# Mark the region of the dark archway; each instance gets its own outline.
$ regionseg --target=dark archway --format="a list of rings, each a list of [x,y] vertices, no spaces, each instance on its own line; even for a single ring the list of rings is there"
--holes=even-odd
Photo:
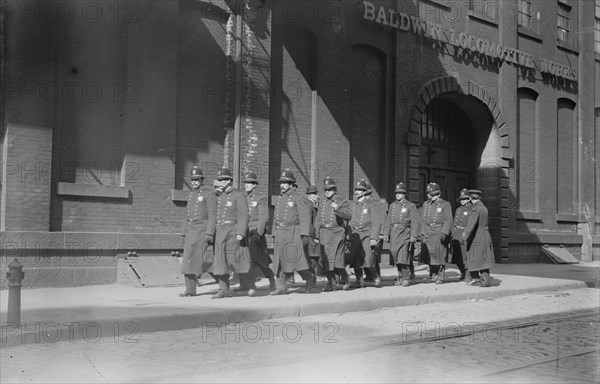
[[[462,124],[471,126],[461,130],[455,126],[455,135],[461,136],[470,132],[473,135],[465,145],[448,145],[447,151],[456,151],[454,156],[460,164],[448,164],[445,168],[446,173],[438,175],[428,175],[432,177],[443,177],[447,180],[453,177],[459,177],[458,181],[448,183],[453,191],[446,190],[446,196],[452,199],[456,192],[457,184],[465,182],[460,177],[470,178],[471,187],[476,187],[484,191],[484,201],[489,210],[490,218],[490,231],[493,239],[496,259],[497,262],[508,255],[509,217],[509,197],[510,193],[508,176],[509,162],[512,157],[508,140],[508,132],[494,97],[475,82],[468,82],[468,90],[463,91],[454,77],[442,77],[430,81],[422,87],[414,104],[409,130],[409,173],[410,177],[409,182],[410,196],[413,201],[421,201],[419,197],[425,181],[421,180],[422,166],[431,165],[431,159],[422,158],[427,152],[426,146],[431,146],[432,140],[422,136],[422,127],[427,125],[427,109],[429,105],[443,104],[447,111],[453,109],[456,119]],[[472,151],[466,154],[458,155],[465,146],[472,146]],[[457,165],[468,168],[461,174],[454,174]],[[447,158],[450,163],[453,157],[450,153]]]

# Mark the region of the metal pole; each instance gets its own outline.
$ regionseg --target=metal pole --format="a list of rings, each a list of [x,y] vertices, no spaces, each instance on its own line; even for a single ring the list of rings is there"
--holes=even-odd
[[[7,323],[13,323],[20,327],[21,297],[21,291],[22,281],[24,277],[24,273],[22,271],[23,266],[16,258],[8,265],[9,271],[6,276],[8,280],[9,291],[7,315]]]

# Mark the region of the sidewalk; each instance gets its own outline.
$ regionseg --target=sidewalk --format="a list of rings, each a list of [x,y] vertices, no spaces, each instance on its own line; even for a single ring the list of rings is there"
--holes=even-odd
[[[421,282],[427,275],[426,266],[416,266],[416,279],[410,287],[397,287],[393,285],[397,272],[395,268],[381,269],[385,286],[324,293],[319,292],[326,282],[319,280],[312,294],[301,293],[305,285],[296,274],[296,288],[291,289],[289,294],[280,296],[269,296],[268,281],[262,278],[258,284],[257,297],[248,297],[243,293],[238,293],[235,297],[216,300],[210,298],[218,286],[213,282],[198,287],[198,297],[181,298],[176,295],[182,291],[183,287],[139,288],[117,285],[31,289],[22,291],[21,330],[6,322],[8,290],[0,292],[0,320],[2,324],[1,347],[82,339],[92,341],[98,338],[139,333],[197,328],[206,323],[224,323],[251,322],[276,318],[331,313],[366,311],[386,307],[410,306],[428,303],[472,300],[503,297],[527,293],[587,288],[585,281],[564,279],[526,276],[526,274],[539,274],[549,271],[573,270],[572,266],[558,266],[546,264],[499,264],[492,271],[492,288],[482,288],[458,282],[459,272],[453,268],[448,269],[446,283],[439,285]],[[593,276],[598,274],[598,262],[582,268]]]

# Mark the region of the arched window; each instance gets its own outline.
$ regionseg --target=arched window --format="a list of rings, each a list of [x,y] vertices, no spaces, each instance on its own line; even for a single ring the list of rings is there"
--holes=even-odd
[[[577,139],[576,122],[575,103],[568,99],[560,98],[557,102],[557,209],[558,215],[572,215],[576,214],[577,190],[577,175],[578,173],[577,162],[576,137]]]
[[[518,127],[517,144],[518,156],[517,178],[518,194],[518,205],[520,213],[539,213],[539,184],[538,179],[539,175],[538,148],[538,105],[537,100],[538,96],[537,92],[527,88],[520,88],[517,92],[518,102],[517,119]]]

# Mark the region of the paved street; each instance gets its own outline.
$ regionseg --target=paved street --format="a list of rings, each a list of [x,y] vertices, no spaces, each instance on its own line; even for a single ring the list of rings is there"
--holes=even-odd
[[[528,294],[485,300],[463,301],[381,309],[375,311],[317,315],[298,318],[283,318],[252,323],[230,324],[205,323],[189,330],[138,334],[133,327],[128,332],[116,331],[110,336],[91,342],[81,341],[25,345],[16,347],[2,348],[0,361],[2,382],[344,382],[454,382],[458,381],[559,382],[598,382],[598,352],[544,363],[544,359],[551,359],[555,356],[598,349],[598,316],[576,317],[560,322],[542,322],[551,318],[595,310],[600,297],[598,289],[580,289],[558,292]],[[538,361],[542,364],[522,369],[529,361]],[[431,340],[445,335],[452,338],[438,341]],[[457,338],[450,337],[463,332],[467,337]],[[483,331],[468,335],[474,329]],[[506,329],[508,324],[519,328]],[[490,376],[481,376],[491,372],[497,372]]]

